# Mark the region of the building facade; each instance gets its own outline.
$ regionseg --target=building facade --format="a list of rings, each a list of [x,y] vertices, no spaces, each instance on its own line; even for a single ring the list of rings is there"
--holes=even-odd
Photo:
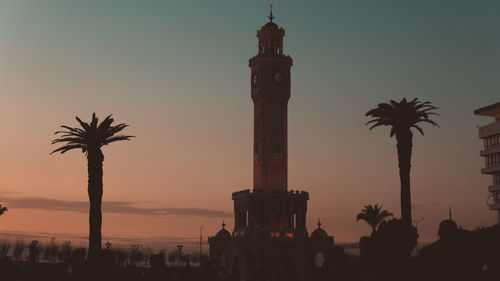
[[[488,188],[490,195],[488,199],[488,203],[490,210],[494,210],[497,211],[498,217],[497,223],[500,224],[500,102],[473,111],[475,115],[489,116],[494,118],[494,122],[479,128],[479,138],[483,139],[484,143],[484,148],[480,153],[481,156],[485,158],[485,167],[481,169],[481,173],[484,174],[491,175],[492,179],[492,183]]]
[[[286,32],[273,21],[272,10],[268,22],[257,31],[258,43],[258,54],[249,60],[251,93],[254,107],[253,178],[253,188],[232,193],[234,204],[234,228],[231,233],[222,224],[222,229],[213,237],[209,237],[210,257],[221,269],[223,275],[235,277],[241,281],[260,280],[280,281],[284,280],[311,281],[313,275],[314,267],[328,259],[329,250],[333,247],[333,238],[324,231],[319,222],[317,229],[309,236],[306,226],[307,203],[310,195],[305,191],[288,190],[287,175],[287,107],[290,96],[291,81],[290,70],[293,63],[292,58],[283,53],[283,38]]]

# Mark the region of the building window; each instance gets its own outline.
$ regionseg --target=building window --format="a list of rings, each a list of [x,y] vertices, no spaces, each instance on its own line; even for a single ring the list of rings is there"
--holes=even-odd
[[[493,174],[493,185],[499,185],[500,183],[500,173],[497,173]]]
[[[495,166],[500,165],[500,153],[493,153],[495,154],[487,155],[485,158],[485,163],[486,167]]]
[[[273,155],[273,160],[277,161],[281,161],[282,159],[282,153],[281,144],[280,146],[279,142],[275,142],[272,148],[273,152],[272,157]]]

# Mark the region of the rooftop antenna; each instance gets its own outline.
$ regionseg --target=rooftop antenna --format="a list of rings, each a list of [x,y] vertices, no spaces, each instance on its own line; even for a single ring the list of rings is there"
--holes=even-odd
[[[272,10],[272,6],[274,5],[270,4],[270,16],[267,17],[270,19],[270,22],[273,22],[273,20],[275,17],[273,15]]]

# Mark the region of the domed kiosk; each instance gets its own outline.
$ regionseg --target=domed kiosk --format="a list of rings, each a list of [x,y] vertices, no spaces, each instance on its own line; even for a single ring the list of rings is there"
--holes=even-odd
[[[222,224],[222,229],[218,231],[215,237],[213,237],[217,240],[221,240],[222,241],[227,240],[231,240],[232,238],[231,233],[225,229],[225,224],[224,220]]]
[[[333,237],[329,236],[325,230],[321,228],[322,223],[319,220],[318,223],[318,228],[313,231],[310,237],[310,240],[317,241],[328,241],[332,243],[333,245]]]

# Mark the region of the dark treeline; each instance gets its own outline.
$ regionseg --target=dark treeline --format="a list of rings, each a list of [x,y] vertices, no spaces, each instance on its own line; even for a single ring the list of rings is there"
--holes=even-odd
[[[446,220],[441,223],[438,231],[439,240],[421,249],[416,257],[410,255],[417,243],[418,236],[416,228],[399,219],[394,219],[387,221],[382,221],[369,236],[365,236],[360,239],[360,257],[347,256],[341,247],[333,246],[326,255],[325,263],[314,265],[312,271],[313,280],[321,281],[332,280],[360,281],[399,280],[468,280],[497,281],[500,273],[500,226],[495,226],[473,230],[458,229],[456,223],[451,220]],[[128,249],[114,248],[109,244],[100,252],[98,265],[87,263],[86,248],[73,248],[68,240],[59,245],[52,239],[45,247],[36,241],[24,247],[18,242],[7,245],[8,241],[4,240],[0,243],[0,269],[2,280],[10,281],[41,280],[150,280],[193,280],[234,281],[239,280],[240,273],[235,268],[229,276],[224,276],[219,265],[213,263],[207,256],[187,255],[182,252],[182,247],[168,253],[163,250],[158,253],[147,250],[140,245],[132,245]],[[267,280],[265,276],[256,275],[253,281]],[[293,277],[288,276],[286,281],[293,281]]]
[[[203,272],[202,276],[207,276],[209,265],[208,256],[196,253],[190,254],[183,253],[183,248],[180,244],[176,250],[169,252],[163,249],[156,253],[150,247],[144,247],[140,244],[131,245],[127,248],[117,247],[112,247],[111,243],[106,243],[106,248],[100,251],[97,263],[89,261],[86,248],[78,247],[73,247],[69,240],[58,244],[55,239],[51,237],[50,242],[45,245],[34,239],[29,245],[20,240],[15,242],[5,239],[0,239],[0,280],[87,280],[91,278],[95,280],[157,280],[152,277],[156,277],[169,280],[201,280],[194,277]],[[187,276],[189,279],[181,279]],[[216,270],[211,270],[215,274]]]

